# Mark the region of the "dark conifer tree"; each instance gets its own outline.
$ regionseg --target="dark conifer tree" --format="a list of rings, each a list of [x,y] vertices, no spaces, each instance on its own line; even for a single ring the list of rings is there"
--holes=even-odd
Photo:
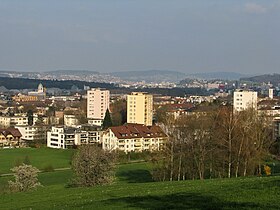
[[[107,129],[107,128],[112,126],[112,122],[109,110],[107,108],[103,122],[103,126],[102,124],[103,129]]]

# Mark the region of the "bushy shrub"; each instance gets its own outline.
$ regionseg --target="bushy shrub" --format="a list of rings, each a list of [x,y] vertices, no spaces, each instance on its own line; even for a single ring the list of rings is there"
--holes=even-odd
[[[53,166],[51,164],[46,166],[43,168],[44,173],[45,172],[53,172],[54,170]]]

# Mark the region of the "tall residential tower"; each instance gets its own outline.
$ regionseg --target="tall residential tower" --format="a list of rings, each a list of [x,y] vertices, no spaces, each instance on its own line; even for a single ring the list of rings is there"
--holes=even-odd
[[[108,90],[96,88],[93,88],[87,91],[87,118],[100,122],[104,120],[106,110],[109,109],[110,94]]]
[[[142,92],[133,92],[129,95],[127,95],[127,123],[132,123],[143,124],[148,126],[152,126],[153,112],[153,96],[149,94]]]

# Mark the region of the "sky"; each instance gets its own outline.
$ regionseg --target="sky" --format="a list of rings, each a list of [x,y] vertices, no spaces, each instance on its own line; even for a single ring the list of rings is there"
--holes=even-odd
[[[280,0],[260,0],[256,1],[234,0],[95,0],[0,0],[0,70],[32,71],[67,70],[90,70],[103,72],[151,70],[171,70],[189,73],[222,71],[227,72],[236,72],[249,74],[274,73],[280,73]]]

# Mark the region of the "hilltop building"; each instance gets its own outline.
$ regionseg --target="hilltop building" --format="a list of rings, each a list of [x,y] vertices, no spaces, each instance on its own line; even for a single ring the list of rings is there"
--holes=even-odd
[[[36,96],[38,100],[45,100],[46,98],[46,88],[40,83],[38,86],[38,87],[37,91],[34,91],[28,92],[28,96]]]
[[[25,95],[20,93],[14,96],[13,99],[14,101],[19,102],[24,102],[37,101],[41,101],[46,99],[46,87],[45,89],[41,83],[38,86],[38,87],[37,91],[34,91],[28,92],[28,95]]]

